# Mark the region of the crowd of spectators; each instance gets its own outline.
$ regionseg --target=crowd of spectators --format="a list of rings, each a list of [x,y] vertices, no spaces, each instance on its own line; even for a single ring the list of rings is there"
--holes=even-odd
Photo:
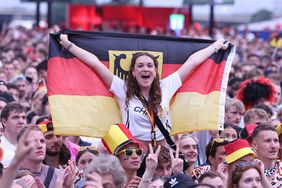
[[[105,139],[98,145],[89,142],[78,136],[66,136],[54,135],[45,83],[47,76],[48,34],[59,31],[59,26],[54,26],[49,29],[39,28],[27,29],[21,26],[10,28],[3,24],[0,36],[0,104],[1,122],[0,137],[1,141],[0,148],[1,174],[0,183],[1,187],[57,187],[81,187],[108,188],[137,187],[141,188],[152,187],[212,187],[217,188],[282,187],[282,167],[280,145],[282,141],[282,115],[281,94],[282,52],[281,48],[270,45],[270,41],[258,37],[248,31],[238,32],[234,27],[216,28],[212,39],[222,38],[236,44],[236,53],[232,66],[229,78],[225,110],[225,120],[224,131],[203,131],[178,135],[173,138],[177,145],[177,150],[173,151],[169,148],[162,146],[154,148],[148,148],[138,141],[131,135],[127,135],[126,142],[109,141]],[[194,28],[182,32],[182,37],[210,39],[207,29]],[[151,30],[141,28],[137,30],[129,30],[129,32],[145,34],[175,36],[175,31],[164,31],[158,28]],[[119,124],[117,128],[123,130],[123,125]],[[114,146],[106,144],[116,142]]]

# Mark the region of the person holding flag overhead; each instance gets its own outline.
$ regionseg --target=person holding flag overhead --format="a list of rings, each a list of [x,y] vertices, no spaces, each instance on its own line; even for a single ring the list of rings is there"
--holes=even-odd
[[[157,144],[165,144],[164,136],[159,129],[159,125],[155,127],[156,122],[161,122],[161,123],[165,130],[169,132],[171,127],[169,109],[170,100],[178,89],[179,89],[184,81],[194,69],[212,55],[222,49],[227,49],[229,43],[224,43],[223,39],[218,40],[207,47],[196,52],[189,57],[185,62],[176,72],[161,80],[157,70],[158,64],[157,60],[152,54],[145,52],[138,52],[133,55],[128,75],[125,81],[116,76],[93,54],[79,47],[69,40],[67,35],[61,33],[60,38],[60,44],[67,50],[93,69],[98,74],[105,84],[115,96],[119,104],[123,122],[131,132],[135,138],[142,141],[147,144],[151,142],[154,147]]]

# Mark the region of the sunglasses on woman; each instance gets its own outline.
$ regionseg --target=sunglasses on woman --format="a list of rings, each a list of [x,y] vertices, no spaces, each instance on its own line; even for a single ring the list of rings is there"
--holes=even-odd
[[[244,168],[248,167],[257,166],[257,162],[254,160],[250,160],[252,161],[244,162],[240,162],[235,164],[235,171],[239,171]]]
[[[139,156],[143,155],[143,150],[139,148],[135,148],[137,149],[124,149],[119,152],[118,151],[118,155],[122,153],[126,156],[132,156],[134,152],[137,156]]]

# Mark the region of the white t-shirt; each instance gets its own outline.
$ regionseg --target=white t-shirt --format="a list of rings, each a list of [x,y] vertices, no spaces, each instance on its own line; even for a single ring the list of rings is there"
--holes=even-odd
[[[126,98],[126,88],[125,81],[116,76],[114,76],[110,89],[110,90],[116,97],[119,104],[120,109],[122,116],[122,120],[123,122],[131,132],[135,138],[144,141],[151,141],[151,128],[152,126],[148,116],[147,117],[146,109],[138,98],[139,97],[133,97],[129,102],[128,110],[126,110],[126,106],[125,102]],[[160,81],[160,85],[162,94],[162,102],[161,100],[162,113],[159,113],[158,115],[164,126],[170,132],[171,127],[169,108],[170,100],[182,84],[181,79],[177,71],[164,79]],[[156,140],[160,140],[164,138],[162,134],[156,126]]]
[[[1,139],[1,147],[2,147],[4,151],[4,155],[3,158],[2,163],[5,169],[6,168],[9,166],[13,159],[15,154],[16,146],[11,143],[5,136],[2,136]]]

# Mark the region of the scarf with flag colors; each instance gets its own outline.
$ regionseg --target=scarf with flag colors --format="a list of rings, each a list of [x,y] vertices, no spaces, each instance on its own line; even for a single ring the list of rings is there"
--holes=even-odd
[[[75,135],[97,137],[103,137],[111,125],[122,122],[121,115],[117,104],[113,96],[101,79],[93,70],[71,54],[59,44],[59,33],[50,35],[47,88],[50,107],[55,133],[61,135]],[[172,135],[180,133],[202,130],[214,130],[223,129],[224,117],[224,109],[227,85],[230,70],[235,51],[235,46],[231,44],[227,50],[221,50],[210,57],[193,71],[188,78],[184,81],[182,86],[177,92],[171,102],[170,109],[172,125],[171,132]],[[127,75],[132,54],[142,50],[151,53],[157,58],[159,63],[158,68],[159,73],[163,79],[177,70],[191,54],[211,44],[213,41],[209,40],[156,36],[116,33],[73,31],[67,30],[62,32],[68,35],[69,39],[78,46],[96,55],[100,60],[104,64],[115,74],[124,80]]]

